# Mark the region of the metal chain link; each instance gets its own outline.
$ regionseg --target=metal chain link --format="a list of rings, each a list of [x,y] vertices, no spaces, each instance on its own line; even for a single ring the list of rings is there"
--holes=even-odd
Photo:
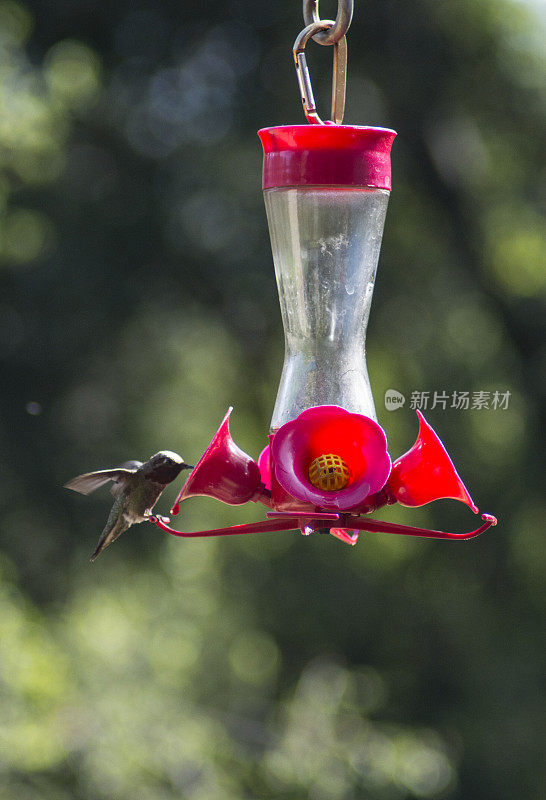
[[[352,20],[354,5],[354,0],[338,0],[338,10],[335,22],[328,30],[322,30],[312,36],[313,40],[322,45],[334,45],[344,37],[348,30]],[[303,15],[306,26],[316,23],[325,22],[320,20],[319,5],[319,0],[303,0]]]

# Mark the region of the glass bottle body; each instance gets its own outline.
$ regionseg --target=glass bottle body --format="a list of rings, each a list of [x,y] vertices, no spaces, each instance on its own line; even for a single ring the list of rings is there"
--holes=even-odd
[[[272,433],[307,408],[319,405],[338,405],[348,410],[376,419],[365,356],[366,333],[389,194],[388,190],[344,187],[269,188],[264,192],[285,338],[285,358],[271,425]]]

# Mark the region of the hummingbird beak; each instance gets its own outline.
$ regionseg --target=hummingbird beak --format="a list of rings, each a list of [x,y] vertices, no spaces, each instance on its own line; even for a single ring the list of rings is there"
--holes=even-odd
[[[184,464],[182,468],[183,469],[187,469],[192,470],[196,467],[194,465]]]

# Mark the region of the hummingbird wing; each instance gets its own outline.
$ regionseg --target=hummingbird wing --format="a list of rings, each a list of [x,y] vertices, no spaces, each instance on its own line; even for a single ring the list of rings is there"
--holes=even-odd
[[[115,482],[111,492],[116,496],[121,493],[132,477],[138,471],[136,467],[129,468],[121,467],[116,469],[101,470],[83,474],[75,477],[63,485],[67,488],[85,495],[88,495],[104,484],[111,480]]]
[[[112,478],[113,484],[110,489],[112,496],[116,498],[120,496],[128,485],[130,480],[125,475],[119,478]],[[123,470],[129,470],[134,475],[143,464],[144,463],[137,460],[132,460],[123,463],[118,471]]]
[[[120,495],[116,500],[112,508],[105,526],[90,560],[93,562],[103,549],[104,549],[130,527],[132,523],[128,520],[123,510],[125,498]]]
[[[136,460],[130,460],[125,462],[120,465],[120,468],[125,469],[136,470],[142,466],[143,466],[143,462]]]

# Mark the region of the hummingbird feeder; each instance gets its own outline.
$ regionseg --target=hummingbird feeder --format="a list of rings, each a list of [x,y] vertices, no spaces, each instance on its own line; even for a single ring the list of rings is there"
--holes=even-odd
[[[233,442],[229,429],[230,408],[179,495],[171,513],[177,515],[180,503],[194,496],[209,496],[231,505],[253,502],[267,506],[266,520],[207,531],[187,532],[173,530],[161,516],[151,517],[160,528],[176,536],[199,537],[300,529],[305,536],[320,529],[354,546],[361,530],[446,539],[469,539],[496,524],[495,517],[482,513],[482,525],[475,530],[460,534],[411,527],[368,518],[368,514],[394,502],[413,508],[441,498],[457,499],[479,513],[438,436],[418,410],[418,438],[410,450],[391,463],[385,433],[377,422],[365,357],[365,340],[386,211],[391,187],[390,149],[397,133],[387,128],[343,125],[347,51],[345,35],[352,17],[353,1],[339,0],[337,21],[319,20],[318,0],[304,0],[305,28],[296,39],[293,54],[307,124],[264,128],[258,132],[264,150],[263,187],[285,337],[285,358],[267,444],[256,462]],[[331,121],[323,122],[317,113],[304,52],[310,38],[334,47],[334,60]]]

